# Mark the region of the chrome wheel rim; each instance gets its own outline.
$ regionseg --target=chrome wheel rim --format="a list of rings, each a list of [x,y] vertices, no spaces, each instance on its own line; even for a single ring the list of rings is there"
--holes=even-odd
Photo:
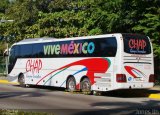
[[[19,82],[22,86],[24,83],[24,76],[20,76],[19,81]]]
[[[82,90],[85,91],[90,91],[90,83],[88,81],[84,81],[82,85]]]
[[[74,91],[75,89],[75,82],[72,80],[71,80],[68,85],[68,87],[70,91]]]

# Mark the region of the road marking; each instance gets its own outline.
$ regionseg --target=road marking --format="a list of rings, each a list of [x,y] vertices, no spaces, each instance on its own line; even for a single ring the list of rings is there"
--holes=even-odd
[[[0,83],[5,84],[19,84],[16,82],[10,82],[7,80],[0,80]]]
[[[160,94],[150,94],[149,97],[150,98],[156,99],[160,99]]]

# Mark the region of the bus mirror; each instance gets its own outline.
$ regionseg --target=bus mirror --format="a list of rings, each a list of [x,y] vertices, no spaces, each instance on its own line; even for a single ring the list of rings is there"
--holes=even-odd
[[[3,57],[7,57],[8,56],[8,52],[10,52],[6,49],[3,54]]]

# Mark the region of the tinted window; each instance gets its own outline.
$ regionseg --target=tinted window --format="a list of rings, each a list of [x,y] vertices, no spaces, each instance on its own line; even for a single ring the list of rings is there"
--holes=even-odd
[[[10,50],[9,60],[9,64],[13,64],[13,63],[15,59],[15,48],[17,47],[13,46]]]
[[[110,37],[106,38],[98,38],[94,39],[76,40],[60,41],[56,42],[40,43],[32,44],[20,45],[20,56],[17,57],[25,58],[34,57],[32,58],[47,57],[85,57],[113,57],[116,55],[117,49],[117,42],[115,37]]]
[[[26,44],[18,46],[20,47],[20,57],[23,58],[25,57],[26,58],[32,57],[32,45],[30,44]]]
[[[117,42],[115,38],[116,37],[110,37],[106,38],[98,38],[94,39],[76,40],[72,40],[55,42],[34,44],[35,46],[34,51],[35,49],[37,50],[33,52],[35,52],[42,57],[114,57],[116,55],[117,47]]]
[[[146,36],[142,35],[132,34],[123,34],[124,46],[124,52],[132,54],[150,54],[151,52],[151,48],[149,40]]]
[[[8,73],[10,73],[14,66],[18,57],[19,53],[19,46],[14,46],[10,49],[9,62],[8,69]]]
[[[96,47],[95,50],[96,48],[94,55],[92,56],[99,57],[114,57],[116,55],[117,47],[117,42],[115,38],[113,37],[111,38],[95,39],[94,44],[95,42]]]
[[[17,59],[20,55],[20,46],[15,46],[15,58]]]
[[[43,44],[33,44],[33,55],[32,53],[33,57],[37,58],[36,57],[38,58],[39,57],[44,57],[43,48]]]

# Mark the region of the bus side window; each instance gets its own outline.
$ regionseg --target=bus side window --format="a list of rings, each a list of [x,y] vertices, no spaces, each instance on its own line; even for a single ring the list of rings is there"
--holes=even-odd
[[[108,55],[112,57],[113,55],[113,58],[116,54],[117,50],[117,43],[116,39],[112,38],[110,38],[110,40],[109,38],[107,42],[108,46],[107,47],[108,51]]]
[[[21,45],[20,48],[20,57],[23,58],[28,58],[32,57],[32,45],[30,44],[26,44],[28,45]]]
[[[100,43],[96,45],[98,45],[99,52],[98,54],[97,52],[98,56],[109,57],[114,57],[116,55],[117,49],[117,42],[115,38],[116,37],[109,37],[111,38],[101,39],[98,41],[96,42]]]
[[[33,57],[35,58],[39,58],[44,57],[43,50],[43,44],[33,44]]]

